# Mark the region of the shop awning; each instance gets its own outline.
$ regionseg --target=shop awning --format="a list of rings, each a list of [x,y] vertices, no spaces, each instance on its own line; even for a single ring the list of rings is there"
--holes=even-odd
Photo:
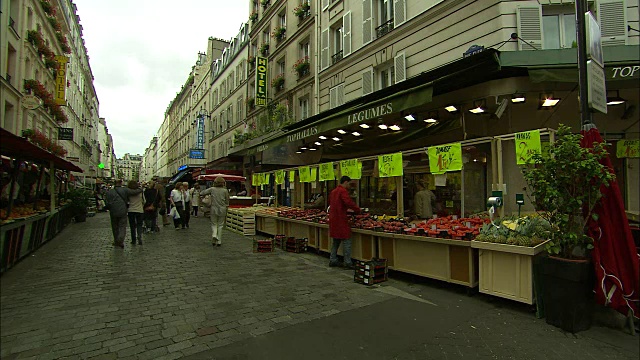
[[[216,166],[222,165],[226,165],[241,164],[242,162],[242,157],[237,155],[230,155],[212,161],[207,163],[206,166],[207,169],[210,169]]]
[[[0,128],[0,153],[3,155],[24,160],[42,163],[46,165],[52,161],[56,169],[72,171],[83,173],[82,169],[72,163],[65,160],[33,144],[25,139],[15,135],[4,129]]]
[[[503,67],[513,67],[526,68],[532,82],[536,83],[545,82],[567,82],[578,83],[577,48],[565,49],[544,50],[536,51],[517,51],[500,53],[500,62]],[[623,46],[610,46],[604,47],[603,52],[605,67],[605,77],[607,82],[616,81],[632,80],[636,82],[640,79],[640,46],[621,45]]]

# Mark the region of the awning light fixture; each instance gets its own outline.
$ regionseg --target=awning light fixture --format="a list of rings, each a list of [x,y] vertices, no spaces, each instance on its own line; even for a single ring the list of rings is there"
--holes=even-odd
[[[408,121],[414,121],[415,119],[415,117],[411,114],[409,114],[403,117]]]
[[[607,105],[613,106],[622,104],[626,102],[626,99],[620,97],[619,95],[619,91],[617,89],[616,92],[615,90],[616,94],[615,96],[607,96]]]
[[[541,94],[540,101],[540,107],[545,108],[550,108],[556,106],[559,101],[561,100],[560,98],[556,98],[551,94]]]
[[[307,147],[305,146],[300,147],[301,150],[307,150]]]
[[[364,123],[359,125],[361,126],[360,127],[364,129],[369,129],[370,127],[368,124]]]
[[[326,136],[321,135],[320,134],[319,139],[324,140],[328,139],[327,138]]]
[[[438,111],[430,111],[426,117],[425,116],[424,122],[431,124],[434,123],[438,122],[439,117],[438,115]]]
[[[352,135],[356,136],[360,136],[362,135],[358,132],[354,132],[356,131],[352,132]]]
[[[321,146],[323,144],[320,142],[315,142],[314,144],[318,146]]]
[[[313,147],[309,148],[310,151],[316,151],[317,149]]]
[[[458,111],[457,107],[456,107],[453,105],[449,105],[445,107],[445,110],[449,112],[454,112]]]
[[[343,134],[343,135],[347,133],[345,130],[340,129],[336,131],[339,132],[337,133]]]
[[[389,125],[389,129],[394,131],[398,131],[401,130],[400,126],[399,126],[395,124],[390,126]]]
[[[385,130],[387,129],[387,125],[385,124],[379,124],[378,126],[380,129]]]
[[[333,137],[332,140],[337,141],[335,142],[342,140],[338,137]]]
[[[514,94],[513,96],[512,94],[511,102],[514,103],[521,103],[525,102],[526,99],[524,94]]]
[[[296,153],[296,154],[300,154],[303,152],[301,150],[297,150]]]
[[[484,99],[480,100],[478,100],[473,102],[473,108],[468,111],[472,113],[475,114],[480,114],[485,112],[486,110],[486,103]]]

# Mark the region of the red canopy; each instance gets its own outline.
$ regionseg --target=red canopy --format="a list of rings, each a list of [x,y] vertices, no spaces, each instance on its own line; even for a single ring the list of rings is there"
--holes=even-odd
[[[216,177],[221,177],[225,179],[225,181],[232,181],[241,182],[246,181],[246,177],[242,176],[233,175],[225,174],[205,174],[207,175],[202,175],[198,176],[197,180],[200,181],[214,181]]]
[[[639,256],[637,253],[626,214],[624,204],[618,184],[615,180],[610,186],[601,186],[603,197],[600,203],[596,205],[594,211],[598,216],[598,221],[591,220],[589,224],[589,235],[595,239],[592,255],[595,268],[596,279],[595,292],[598,303],[608,306],[625,315],[631,310],[636,319],[640,316],[639,308],[640,290]],[[586,148],[592,147],[594,143],[602,143],[603,141],[597,128],[592,128],[587,131],[582,131],[583,138],[581,145]],[[608,156],[599,161],[610,169],[608,171],[614,172],[610,158]]]

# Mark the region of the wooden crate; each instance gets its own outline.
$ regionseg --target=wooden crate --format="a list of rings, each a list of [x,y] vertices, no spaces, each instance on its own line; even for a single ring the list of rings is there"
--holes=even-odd
[[[247,210],[241,209],[229,209],[227,212],[226,225],[227,229],[245,236],[252,236],[256,234],[256,225],[255,212]]]

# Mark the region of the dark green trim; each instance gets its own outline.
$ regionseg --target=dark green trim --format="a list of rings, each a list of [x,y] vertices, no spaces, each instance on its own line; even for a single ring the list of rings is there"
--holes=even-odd
[[[573,66],[577,66],[577,48],[565,49],[529,51],[515,51],[501,52],[499,54],[501,66],[506,67],[548,68],[564,68]],[[603,48],[605,67],[615,64],[626,64],[640,61],[640,45],[621,45],[617,46],[607,46]]]

